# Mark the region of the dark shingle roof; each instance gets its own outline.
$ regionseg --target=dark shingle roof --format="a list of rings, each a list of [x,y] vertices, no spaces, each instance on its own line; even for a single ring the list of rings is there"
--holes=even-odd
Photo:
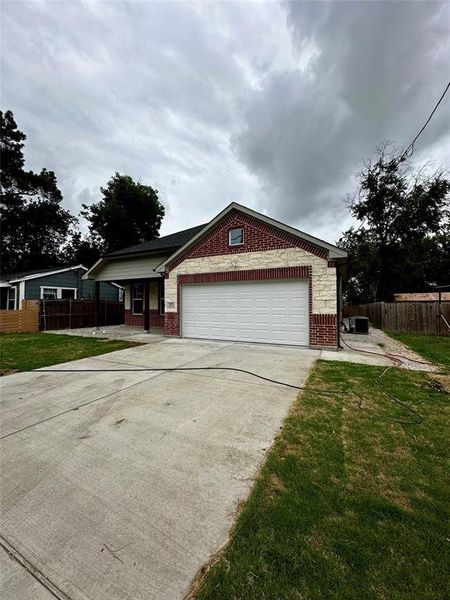
[[[145,242],[106,254],[105,257],[115,257],[133,254],[171,250],[173,251],[181,247],[204,228],[206,224],[200,225],[149,241]]]
[[[67,269],[73,269],[80,265],[69,266],[63,266],[47,267],[37,269],[18,272],[6,273],[0,273],[0,281],[9,281],[19,279],[27,276],[41,273],[44,274],[50,273],[56,271]]]

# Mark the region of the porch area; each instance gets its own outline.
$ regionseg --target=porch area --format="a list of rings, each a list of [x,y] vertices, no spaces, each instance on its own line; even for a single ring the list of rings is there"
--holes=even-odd
[[[124,291],[123,314],[123,318],[121,322],[126,326],[137,330],[141,333],[155,333],[164,329],[164,279],[158,275],[154,277],[129,279],[115,279],[114,281],[123,287]],[[100,300],[100,280],[95,280],[95,325],[97,329],[103,329],[102,324],[102,312]]]

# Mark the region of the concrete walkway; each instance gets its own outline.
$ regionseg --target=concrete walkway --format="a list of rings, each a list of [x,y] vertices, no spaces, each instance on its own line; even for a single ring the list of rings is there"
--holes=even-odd
[[[0,597],[4,600],[67,598],[74,600],[172,600],[182,598],[199,568],[226,543],[238,503],[247,496],[256,474],[298,391],[294,389],[264,381],[243,373],[228,371],[163,372],[167,367],[239,367],[298,386],[303,384],[319,352],[298,348],[166,339],[158,342],[52,367],[52,372],[27,372],[1,378],[1,507],[0,530],[3,542]],[[117,369],[152,366],[161,371],[122,372]],[[79,372],[83,369],[110,369],[110,372]]]
[[[148,334],[144,332],[142,327],[123,325],[114,325],[112,326],[103,326],[99,328],[87,327],[70,329],[50,330],[45,333],[86,337],[93,337],[113,339],[118,339],[140,343],[153,343],[158,342],[164,339],[164,333],[162,328],[151,328],[151,333]]]

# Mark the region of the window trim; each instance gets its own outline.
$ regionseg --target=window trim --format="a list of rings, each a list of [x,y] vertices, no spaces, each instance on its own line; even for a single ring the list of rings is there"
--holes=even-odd
[[[44,290],[56,290],[56,299],[58,299],[58,289],[57,287],[47,286],[41,286],[40,289],[40,299],[43,300],[44,300],[44,294]],[[45,299],[45,300],[49,300],[47,299]]]
[[[243,227],[235,227],[228,230],[228,243],[230,247],[240,246],[244,245],[245,239],[245,232]],[[238,231],[236,230],[241,230],[242,232],[242,242],[236,243],[232,243],[231,238],[231,233],[234,231]]]
[[[165,312],[165,285],[164,280],[163,280],[159,282],[158,289],[158,306],[159,316],[164,316]]]
[[[73,299],[77,300],[78,289],[75,287],[67,287],[61,286],[63,287],[48,285],[44,286],[40,286],[40,299],[43,300],[44,289],[53,289],[57,291],[56,299],[62,299],[62,290],[70,290],[74,291],[74,297]]]
[[[7,306],[7,310],[16,310],[17,300],[17,287],[15,286],[10,286],[8,289]],[[10,303],[12,299],[11,297],[10,299],[10,293],[12,289],[14,292],[14,307],[12,308],[10,308]]]
[[[143,315],[144,311],[144,284],[141,282],[136,282],[132,284],[131,285],[131,292],[130,296],[131,310],[132,315],[136,315],[139,316]],[[142,301],[142,311],[140,312],[135,312],[134,307],[134,300],[138,300]],[[142,298],[135,298],[134,293],[134,291],[137,286],[141,286],[142,292]]]
[[[58,294],[60,294],[60,298],[62,299],[62,290],[70,290],[74,291],[74,295],[73,299],[76,300],[77,298],[78,290],[77,288],[67,287],[59,287],[58,290]]]

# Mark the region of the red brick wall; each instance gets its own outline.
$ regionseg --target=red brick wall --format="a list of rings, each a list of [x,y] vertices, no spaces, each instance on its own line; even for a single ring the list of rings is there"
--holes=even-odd
[[[218,272],[212,273],[206,273],[184,274],[178,275],[178,284],[222,282],[231,281],[271,280],[276,279],[306,278],[311,277],[311,266],[295,266],[289,267],[260,269]]]
[[[125,312],[125,325],[132,326],[138,326],[143,327],[144,321],[143,315],[133,315],[131,311],[132,310],[126,309]]]
[[[337,348],[337,314],[312,314],[310,317],[310,346],[332,347]]]
[[[179,314],[174,312],[166,312],[165,314],[164,327],[164,331],[165,335],[172,336],[180,336],[179,318]]]
[[[174,263],[169,266],[172,270],[185,259],[210,256],[262,251],[295,247],[300,247],[306,251],[322,258],[327,258],[327,251],[306,241],[300,239],[282,230],[271,226],[258,219],[235,210],[228,215],[192,247],[187,249],[185,253],[179,256]],[[229,230],[241,226],[244,230],[244,244],[237,246],[229,246]]]
[[[127,309],[125,312],[125,325],[144,327],[144,315],[133,315],[131,310]],[[150,310],[150,327],[164,327],[164,315],[159,315],[158,310]]]
[[[160,315],[158,310],[150,310],[150,327],[159,327],[163,328],[164,326],[165,318],[164,320],[164,315]]]

